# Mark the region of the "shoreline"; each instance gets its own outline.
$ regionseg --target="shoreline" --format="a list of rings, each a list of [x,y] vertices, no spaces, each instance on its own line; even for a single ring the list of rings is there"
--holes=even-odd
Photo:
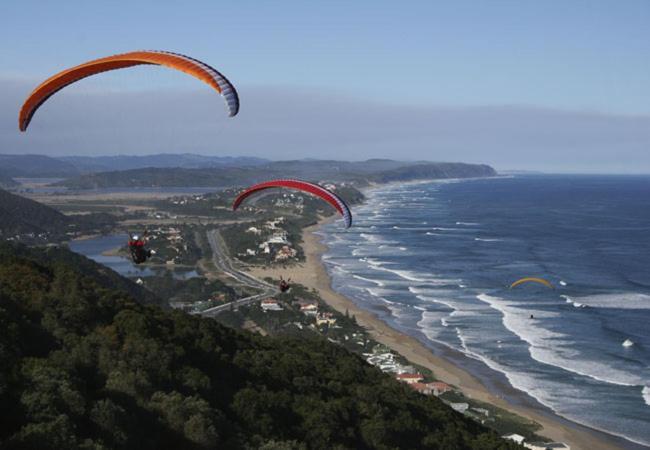
[[[296,282],[318,291],[321,297],[328,305],[342,313],[348,312],[356,317],[357,322],[367,330],[373,338],[414,363],[432,370],[437,379],[456,386],[468,397],[491,404],[539,423],[543,427],[538,433],[559,442],[564,442],[570,445],[572,449],[600,450],[634,448],[635,444],[630,441],[578,424],[555,414],[541,405],[539,407],[515,404],[493,393],[474,375],[443,357],[439,356],[417,339],[391,327],[371,312],[358,306],[352,300],[337,292],[331,286],[331,279],[321,257],[327,250],[327,246],[322,243],[322,237],[315,234],[321,226],[336,218],[331,217],[320,221],[315,225],[303,229],[301,245],[305,254],[305,262],[289,269],[256,267],[250,269],[251,274],[258,277],[270,276],[276,278],[290,270],[292,279]],[[529,396],[512,388],[514,396]]]

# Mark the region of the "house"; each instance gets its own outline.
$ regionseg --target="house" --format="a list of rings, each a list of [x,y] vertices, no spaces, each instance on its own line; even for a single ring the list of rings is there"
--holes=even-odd
[[[419,382],[415,382],[410,384],[412,388],[421,393],[425,395],[433,395],[438,396],[441,392],[441,387],[438,385],[444,385],[442,392],[446,392],[447,390],[451,390],[451,386],[444,383],[439,382],[423,383]]]
[[[289,244],[287,232],[285,231],[281,231],[279,232],[275,232],[267,241],[268,244],[285,244],[283,245]]]
[[[469,407],[469,403],[449,403],[449,406],[456,411],[461,413],[463,414],[467,411]]]
[[[431,395],[433,392],[432,388],[430,387],[429,383],[425,383],[415,382],[414,383],[410,383],[409,386],[419,393],[426,395]]]
[[[453,390],[452,386],[451,386],[446,383],[437,381],[435,382],[429,383],[433,389],[433,395],[438,396],[446,392],[452,391]]]
[[[525,438],[525,437],[518,434],[510,434],[502,436],[503,439],[505,439],[513,441],[519,444],[521,444],[524,442]]]
[[[312,305],[317,306],[317,301],[313,300],[308,300],[300,298],[297,298],[293,303],[293,305],[300,307]]]
[[[275,258],[275,260],[286,260],[288,259],[296,256],[297,252],[296,250],[286,245],[285,244],[282,248],[277,251]]]
[[[318,313],[318,306],[314,304],[309,304],[311,305],[306,305],[301,307],[300,309],[301,313],[305,314],[307,316],[316,316]]]
[[[417,374],[403,373],[402,374],[398,374],[395,378],[399,381],[404,382],[408,384],[417,383],[421,382],[423,379],[423,375],[416,373]]]
[[[267,311],[279,311],[283,310],[282,306],[277,302],[277,300],[270,298],[272,299],[268,299],[262,300],[261,304],[261,308],[266,312]]]
[[[316,323],[318,326],[327,324],[326,325],[330,326],[335,324],[336,322],[336,318],[334,318],[332,313],[326,313],[328,312],[324,313],[321,313],[317,314],[316,319]]]

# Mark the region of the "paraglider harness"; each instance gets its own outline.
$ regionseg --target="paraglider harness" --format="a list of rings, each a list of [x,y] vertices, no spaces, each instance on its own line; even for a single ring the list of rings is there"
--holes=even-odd
[[[146,229],[141,239],[129,233],[129,238],[128,245],[129,249],[132,259],[135,264],[141,264],[147,261],[147,259],[151,257],[152,251],[145,248],[147,232]]]
[[[285,281],[281,276],[280,279],[279,288],[282,293],[287,292],[290,288],[291,287],[290,282],[291,282],[291,278]]]

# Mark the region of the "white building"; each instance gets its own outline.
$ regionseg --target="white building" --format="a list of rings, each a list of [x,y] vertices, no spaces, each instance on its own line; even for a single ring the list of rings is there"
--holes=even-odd
[[[463,414],[467,411],[469,407],[469,403],[450,403],[449,406],[456,411],[461,413]]]
[[[261,301],[261,308],[265,311],[282,311],[283,309],[281,305],[274,299],[266,299]]]
[[[513,441],[519,444],[521,444],[524,442],[525,438],[526,437],[516,434],[512,433],[514,434],[510,434],[502,436],[503,439],[505,439]]]

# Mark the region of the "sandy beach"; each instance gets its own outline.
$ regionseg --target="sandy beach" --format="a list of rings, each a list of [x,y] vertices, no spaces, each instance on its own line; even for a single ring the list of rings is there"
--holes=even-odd
[[[321,255],[327,250],[320,237],[314,233],[321,224],[303,230],[303,247],[306,259],[304,263],[287,269],[277,268],[250,268],[251,274],[262,278],[268,276],[276,278],[289,276],[296,282],[318,290],[323,300],[337,310],[343,313],[347,310],[351,315],[355,315],[358,323],[365,327],[376,340],[386,345],[412,362],[431,369],[437,378],[445,382],[459,387],[466,396],[472,398],[490,403],[535,421],[542,425],[543,429],[538,433],[557,441],[564,442],[570,445],[572,449],[595,450],[621,449],[629,447],[619,439],[563,419],[546,410],[540,405],[539,408],[515,405],[490,392],[481,381],[467,371],[436,355],[416,339],[391,328],[371,312],[360,308],[348,298],[334,291],[331,287],[331,280],[321,260]]]

